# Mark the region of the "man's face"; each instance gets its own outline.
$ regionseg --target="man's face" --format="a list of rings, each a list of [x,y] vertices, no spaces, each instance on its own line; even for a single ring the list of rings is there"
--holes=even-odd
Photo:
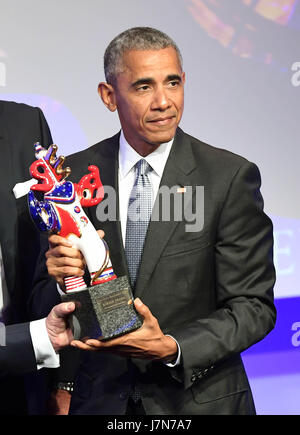
[[[172,46],[161,50],[138,51],[134,50],[126,52],[123,59],[123,72],[118,74],[114,89],[116,106],[125,137],[130,145],[141,155],[147,155],[161,144],[169,141],[174,137],[176,129],[182,116],[184,104],[184,88],[185,76],[181,69],[176,52]]]

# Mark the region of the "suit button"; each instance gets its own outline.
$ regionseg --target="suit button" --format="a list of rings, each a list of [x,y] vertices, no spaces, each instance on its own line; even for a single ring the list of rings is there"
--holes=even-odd
[[[123,391],[123,393],[122,391],[119,395],[120,400],[126,400],[128,396],[128,393]]]

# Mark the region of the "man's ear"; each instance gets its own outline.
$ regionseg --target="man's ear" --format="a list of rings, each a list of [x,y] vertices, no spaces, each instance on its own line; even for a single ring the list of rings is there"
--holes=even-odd
[[[115,91],[112,85],[109,84],[105,82],[100,82],[98,86],[98,92],[103,102],[108,109],[112,112],[114,112],[117,108]]]

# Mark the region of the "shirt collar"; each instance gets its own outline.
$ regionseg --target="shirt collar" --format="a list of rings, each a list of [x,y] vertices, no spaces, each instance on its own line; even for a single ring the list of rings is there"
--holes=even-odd
[[[147,156],[143,157],[139,154],[130,146],[126,140],[122,129],[121,131],[120,137],[119,158],[119,167],[121,178],[127,177],[127,175],[135,165],[141,158],[145,159],[156,173],[158,176],[162,177],[163,171],[171,149],[174,139],[166,143],[161,144],[158,148]]]

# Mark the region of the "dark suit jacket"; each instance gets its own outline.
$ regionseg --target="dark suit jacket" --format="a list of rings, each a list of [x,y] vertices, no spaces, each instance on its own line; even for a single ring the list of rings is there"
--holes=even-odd
[[[36,370],[36,361],[31,339],[29,328],[29,323],[25,323],[23,324],[19,324],[7,326],[5,329],[1,326],[0,333],[0,379],[10,375],[21,375]],[[2,390],[0,394],[4,394]]]
[[[2,203],[0,225],[0,241],[4,264],[5,276],[11,303],[10,308],[5,317],[6,323],[14,323],[27,320],[26,309],[28,296],[31,290],[31,286],[37,258],[39,251],[39,234],[33,224],[28,211],[27,198],[25,197],[16,200],[12,190],[16,183],[26,181],[30,178],[29,166],[35,159],[33,144],[38,141],[47,148],[51,144],[52,140],[48,126],[43,114],[40,109],[12,102],[0,101],[0,150],[1,154],[0,167],[0,196]]]
[[[27,197],[16,200],[12,190],[16,183],[25,181],[30,178],[29,169],[30,164],[35,160],[33,144],[38,141],[45,146],[49,146],[52,142],[51,136],[47,123],[41,110],[24,104],[20,104],[0,100],[0,198],[2,202],[0,225],[0,243],[3,257],[5,277],[11,303],[4,314],[5,322],[11,324],[27,321],[27,303],[31,288],[36,263],[40,247],[39,234],[32,222],[28,212]],[[0,413],[10,413],[15,414],[27,412],[23,391],[23,382],[21,378],[14,379],[10,378],[1,381],[0,386],[1,395],[0,400]],[[23,355],[20,360],[21,352],[17,351],[15,355],[16,363],[23,361]],[[24,368],[27,362],[24,360]]]
[[[152,221],[149,225],[135,293],[149,308],[158,321],[164,333],[172,335],[179,343],[181,350],[181,364],[175,368],[170,368],[160,362],[149,362],[94,352],[83,354],[82,363],[76,379],[71,405],[71,414],[125,414],[128,388],[132,380],[138,385],[147,414],[254,414],[255,410],[249,385],[240,356],[241,352],[263,338],[275,325],[275,309],[273,303],[273,288],[275,276],[272,257],[272,223],[263,211],[263,202],[260,192],[260,176],[257,167],[240,156],[205,144],[178,129],[161,181],[161,186],[192,186],[194,192],[197,186],[204,186],[204,211],[204,225],[202,230],[197,232],[186,232],[186,221]],[[72,169],[72,180],[77,182],[86,171],[89,164],[99,165],[103,185],[114,186],[118,191],[118,148],[119,134],[86,150],[69,157],[67,163]],[[119,221],[98,222],[97,208],[87,210],[95,227],[103,229],[109,246],[113,267],[118,277],[127,273],[127,269]],[[46,288],[43,284],[43,293],[37,287],[33,299],[40,302]]]

